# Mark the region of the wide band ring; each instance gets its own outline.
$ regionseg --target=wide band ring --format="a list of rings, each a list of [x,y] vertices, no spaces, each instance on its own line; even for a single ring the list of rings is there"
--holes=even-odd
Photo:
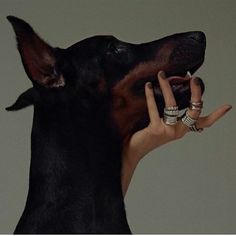
[[[165,124],[170,125],[175,125],[177,122],[178,117],[179,113],[178,106],[172,106],[168,107],[165,107],[164,110],[164,117],[163,119]]]
[[[190,101],[189,106],[190,110],[195,110],[200,111],[203,107],[203,101],[198,102],[194,102]]]
[[[181,120],[182,120],[183,124],[184,124],[188,127],[190,128],[191,127],[197,122],[197,120],[190,117],[186,111],[185,114]]]

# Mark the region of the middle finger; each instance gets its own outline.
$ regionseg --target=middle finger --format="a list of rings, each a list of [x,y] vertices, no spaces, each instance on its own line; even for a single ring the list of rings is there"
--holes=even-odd
[[[167,77],[165,77],[165,73],[164,71],[160,71],[158,74],[158,76],[160,87],[162,91],[165,102],[165,107],[167,107],[176,106],[176,102],[170,85],[168,80],[164,79]]]

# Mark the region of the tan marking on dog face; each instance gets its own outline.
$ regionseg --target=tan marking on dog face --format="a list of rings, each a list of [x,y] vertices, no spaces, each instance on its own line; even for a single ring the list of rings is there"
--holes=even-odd
[[[141,63],[139,64],[132,70],[116,85],[114,89],[117,90],[129,89],[131,87],[130,85],[137,81],[139,79],[150,76],[151,75],[155,75],[159,69],[158,66],[159,68],[158,63],[150,61],[152,62],[145,63]]]
[[[146,77],[156,75],[160,69],[156,62],[151,62],[145,63],[141,63],[132,70],[119,82],[115,85],[112,91],[113,102],[112,107],[112,118],[116,125],[125,143],[128,141],[132,134],[133,129],[137,123],[139,121],[143,119],[147,113],[146,99],[143,97],[133,96],[131,89],[136,81]]]

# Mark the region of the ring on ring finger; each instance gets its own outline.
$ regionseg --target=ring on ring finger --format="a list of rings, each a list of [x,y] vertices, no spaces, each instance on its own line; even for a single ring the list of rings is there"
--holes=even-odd
[[[183,124],[184,124],[188,127],[191,128],[194,124],[195,126],[195,124],[197,121],[197,119],[195,119],[189,116],[188,112],[186,111],[184,115],[181,120],[182,120]]]
[[[203,107],[203,101],[198,102],[194,102],[190,101],[189,105],[189,109],[192,110],[200,111]]]
[[[183,124],[187,126],[188,127],[190,131],[197,132],[202,132],[203,130],[203,128],[197,128],[196,125],[197,119],[194,119],[190,116],[189,115],[187,111],[186,111],[184,115],[181,120]]]

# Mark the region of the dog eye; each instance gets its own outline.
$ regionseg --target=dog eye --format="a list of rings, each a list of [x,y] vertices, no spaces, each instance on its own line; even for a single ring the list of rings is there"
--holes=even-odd
[[[115,43],[110,43],[108,46],[108,53],[113,53],[118,54],[123,51],[122,47],[119,46],[114,44]]]

